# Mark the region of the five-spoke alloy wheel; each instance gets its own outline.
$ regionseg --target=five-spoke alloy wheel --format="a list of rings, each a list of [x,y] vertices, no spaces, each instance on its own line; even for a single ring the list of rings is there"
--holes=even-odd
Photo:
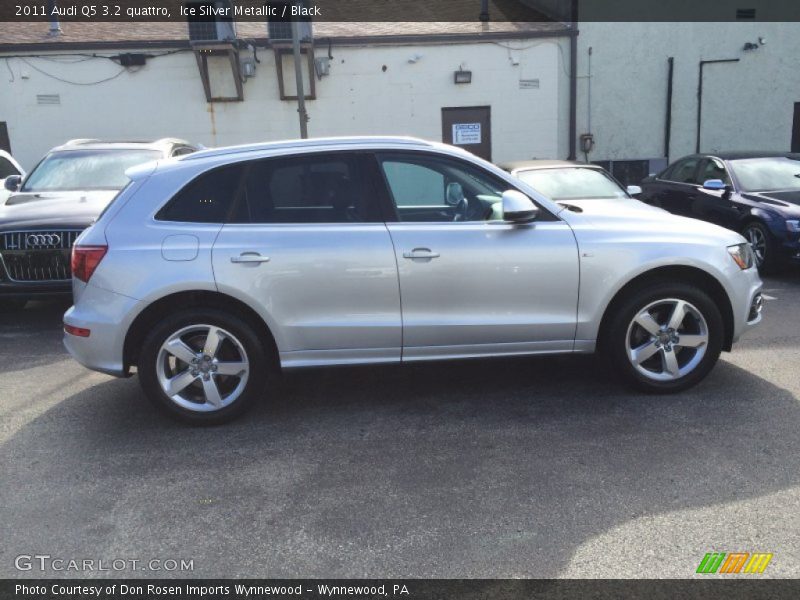
[[[266,359],[262,344],[254,334],[250,325],[236,316],[214,309],[192,309],[175,317],[167,318],[156,326],[144,342],[139,362],[140,379],[147,395],[172,414],[192,423],[221,423],[235,417],[248,407],[263,387],[266,370]]]
[[[629,293],[615,306],[606,331],[601,333],[601,352],[607,353],[617,371],[637,386],[648,391],[673,392],[688,388],[703,379],[715,364],[721,351],[724,332],[722,316],[715,302],[702,289],[688,284],[661,282],[651,284]]]

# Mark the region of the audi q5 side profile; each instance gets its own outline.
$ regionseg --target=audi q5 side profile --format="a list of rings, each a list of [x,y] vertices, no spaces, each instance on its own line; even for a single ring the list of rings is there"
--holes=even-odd
[[[643,205],[638,211],[619,211],[614,202],[599,200],[565,208],[515,177],[459,148],[408,138],[333,138],[272,143],[208,150],[136,167],[126,172],[131,181],[96,222],[77,239],[72,256],[74,304],[64,316],[65,346],[78,361],[92,369],[124,377],[135,368],[147,397],[173,415],[195,424],[223,422],[237,416],[270,389],[280,369],[332,365],[386,363],[495,356],[599,352],[627,381],[653,392],[677,392],[698,383],[741,335],[761,321],[761,285],[750,246],[738,233]]]

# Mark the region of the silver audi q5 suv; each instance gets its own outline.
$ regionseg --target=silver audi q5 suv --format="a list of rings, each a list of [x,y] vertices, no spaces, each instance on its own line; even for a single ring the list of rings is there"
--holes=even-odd
[[[268,393],[280,368],[397,362],[495,356],[599,352],[625,379],[649,391],[675,392],[695,384],[706,376],[724,350],[761,319],[761,286],[750,247],[739,234],[696,220],[678,217],[633,200],[583,199],[559,204],[543,196],[524,182],[459,148],[408,138],[336,138],[262,144],[209,150],[135,167],[127,172],[131,182],[73,247],[72,266],[75,305],[64,315],[65,343],[74,358],[91,369],[123,377],[135,368],[147,396],[172,414],[193,423],[219,423],[240,414],[260,396]]]

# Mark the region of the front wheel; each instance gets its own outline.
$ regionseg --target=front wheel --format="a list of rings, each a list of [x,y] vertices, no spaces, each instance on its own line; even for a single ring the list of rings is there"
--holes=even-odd
[[[641,389],[653,392],[675,392],[687,389],[705,378],[717,361],[722,347],[724,328],[721,314],[713,300],[704,292],[692,286],[676,283],[660,283],[638,290],[619,305],[610,321],[608,330],[601,348],[610,354],[609,358],[618,373]]]
[[[769,273],[775,270],[778,262],[776,254],[775,243],[771,234],[767,227],[761,223],[753,220],[742,229],[742,234],[749,243],[752,249],[756,262],[757,268],[764,273]]]
[[[237,316],[215,309],[192,309],[181,314],[166,318],[155,326],[145,340],[140,354],[138,368],[140,382],[147,396],[173,416],[191,424],[219,424],[237,417],[253,404],[264,387],[268,364],[263,344],[253,332],[253,327]]]

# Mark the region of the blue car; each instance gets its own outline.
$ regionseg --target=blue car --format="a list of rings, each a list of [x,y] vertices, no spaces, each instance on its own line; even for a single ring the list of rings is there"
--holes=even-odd
[[[676,214],[708,221],[739,232],[750,242],[759,268],[763,273],[772,271],[789,261],[800,262],[800,153],[729,152],[723,153],[690,155],[676,161],[659,174],[650,176],[641,182],[642,191],[638,199]]]

